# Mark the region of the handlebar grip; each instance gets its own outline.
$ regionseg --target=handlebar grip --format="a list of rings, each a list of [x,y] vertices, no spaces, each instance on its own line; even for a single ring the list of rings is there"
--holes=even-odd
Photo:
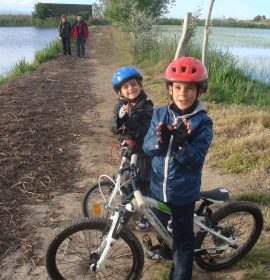
[[[137,202],[139,208],[144,209],[146,206],[145,202],[140,191],[137,190],[134,192],[134,196]]]
[[[133,163],[136,167],[137,161],[137,156],[138,158],[137,154],[132,154],[131,159],[131,166]]]

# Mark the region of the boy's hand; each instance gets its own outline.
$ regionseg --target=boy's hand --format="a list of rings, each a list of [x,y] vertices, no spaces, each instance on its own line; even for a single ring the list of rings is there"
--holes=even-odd
[[[170,139],[170,137],[172,133],[173,127],[169,125],[168,126],[163,123],[164,122],[159,122],[156,128],[157,129],[157,133],[156,133],[158,138],[158,142],[162,143],[163,144],[168,144]]]
[[[179,147],[183,147],[184,144],[187,138],[191,132],[190,124],[189,123],[186,119],[182,117],[182,123],[179,127],[179,128],[173,130],[172,134],[173,134],[174,139],[174,143]],[[173,126],[177,125],[173,123],[172,126]]]
[[[120,108],[118,115],[120,119],[124,118],[125,116],[128,112],[129,108],[128,104],[124,105]]]

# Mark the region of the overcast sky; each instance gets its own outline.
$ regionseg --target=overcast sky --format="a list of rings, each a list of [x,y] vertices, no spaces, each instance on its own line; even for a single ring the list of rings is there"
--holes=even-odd
[[[270,18],[270,0],[215,0],[215,1],[212,13],[212,18],[217,17],[223,17],[229,18],[229,17],[241,19],[252,19],[258,15],[264,15],[268,18]],[[48,0],[44,1],[40,0],[39,1],[31,0],[0,0],[0,10],[16,10],[26,12],[32,12],[35,3],[39,2],[56,3],[86,4],[91,4],[96,1],[90,0],[81,0],[77,1],[67,0]],[[184,14],[188,12],[196,12],[200,6],[202,8],[201,17],[205,17],[207,13],[207,9],[209,0],[176,0],[176,5],[170,8],[170,12],[166,15],[168,17],[183,18]]]

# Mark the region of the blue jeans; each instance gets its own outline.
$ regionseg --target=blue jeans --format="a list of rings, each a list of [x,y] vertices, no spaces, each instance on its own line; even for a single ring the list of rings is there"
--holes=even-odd
[[[193,228],[194,216],[194,212],[195,202],[185,205],[169,205],[172,209],[172,216],[173,224],[172,222],[173,232],[173,245],[172,249],[173,263],[169,278],[171,280],[192,280],[193,253],[194,255],[194,235]]]
[[[83,57],[85,54],[85,41],[83,37],[81,36],[80,35],[77,39],[76,43],[77,51],[77,56],[79,57]]]
[[[194,214],[195,202],[191,203],[186,205],[182,205],[168,204],[172,210],[172,216],[173,224],[172,222],[173,232],[173,244],[172,249],[173,265],[170,272],[169,277],[170,280],[192,280],[193,253],[194,255],[194,234],[193,230]],[[168,215],[153,208],[153,211],[157,216],[165,227],[167,227]],[[150,196],[156,199],[158,199],[152,192]],[[157,239],[160,241],[160,238]]]

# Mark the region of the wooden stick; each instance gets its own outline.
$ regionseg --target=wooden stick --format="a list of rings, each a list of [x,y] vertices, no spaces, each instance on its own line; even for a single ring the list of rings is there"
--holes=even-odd
[[[204,31],[203,45],[202,52],[202,62],[206,67],[207,61],[207,55],[208,43],[208,39],[210,31],[210,23],[211,15],[213,7],[215,0],[209,0],[209,4],[208,15],[206,19]]]
[[[192,14],[190,13],[186,13],[184,17],[184,22],[182,34],[180,39],[178,45],[175,55],[174,60],[183,56],[185,56],[186,49],[189,41],[190,37],[189,27],[192,16]]]

